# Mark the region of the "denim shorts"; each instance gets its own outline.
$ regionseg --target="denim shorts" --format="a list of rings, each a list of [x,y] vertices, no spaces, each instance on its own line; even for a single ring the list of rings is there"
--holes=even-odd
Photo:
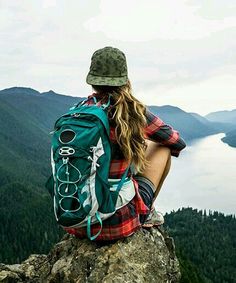
[[[147,178],[142,176],[137,175],[133,177],[137,182],[139,186],[139,192],[146,206],[147,206],[150,210],[152,205],[154,196],[154,192],[156,189],[153,183]],[[142,225],[146,220],[148,218],[148,214],[146,215],[140,215],[140,221]]]

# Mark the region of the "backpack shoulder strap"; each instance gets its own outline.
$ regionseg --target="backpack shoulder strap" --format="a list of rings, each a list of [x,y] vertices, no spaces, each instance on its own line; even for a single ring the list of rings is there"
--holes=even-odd
[[[80,102],[74,104],[70,109],[71,110],[73,110],[80,106],[85,105],[85,103],[91,99],[93,100],[94,104],[95,105],[100,107],[104,110],[108,108],[110,106],[111,100],[111,96],[109,93],[107,103],[99,105],[99,100],[98,102],[96,96],[92,95],[81,101],[78,101]]]

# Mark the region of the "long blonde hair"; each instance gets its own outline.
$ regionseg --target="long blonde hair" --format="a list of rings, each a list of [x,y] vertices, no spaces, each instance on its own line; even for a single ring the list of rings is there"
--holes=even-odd
[[[118,143],[123,154],[125,159],[133,164],[137,172],[143,172],[147,163],[145,156],[146,145],[145,143],[144,128],[146,125],[146,119],[145,115],[146,107],[137,99],[132,95],[132,90],[131,85],[129,80],[126,85],[118,87],[104,86],[93,86],[93,88],[98,94],[102,94],[103,99],[107,99],[107,95],[110,95],[111,101],[111,107],[109,111],[111,118],[115,123],[115,133]]]

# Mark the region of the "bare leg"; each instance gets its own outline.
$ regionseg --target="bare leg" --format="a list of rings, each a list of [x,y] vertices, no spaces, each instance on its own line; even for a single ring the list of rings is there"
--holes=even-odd
[[[162,186],[165,179],[169,172],[171,163],[171,156],[170,149],[162,145],[160,145],[151,141],[147,141],[147,145],[148,145],[146,152],[146,157],[149,162],[149,164],[142,175],[143,176],[147,178],[153,183],[156,188],[153,201],[154,202]]]

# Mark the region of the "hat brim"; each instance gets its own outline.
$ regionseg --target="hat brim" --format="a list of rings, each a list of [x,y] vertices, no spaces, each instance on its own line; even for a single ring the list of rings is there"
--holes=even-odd
[[[102,77],[89,74],[88,73],[86,80],[87,83],[91,85],[98,85],[115,86],[121,86],[127,84],[128,80],[128,76],[116,77]]]

